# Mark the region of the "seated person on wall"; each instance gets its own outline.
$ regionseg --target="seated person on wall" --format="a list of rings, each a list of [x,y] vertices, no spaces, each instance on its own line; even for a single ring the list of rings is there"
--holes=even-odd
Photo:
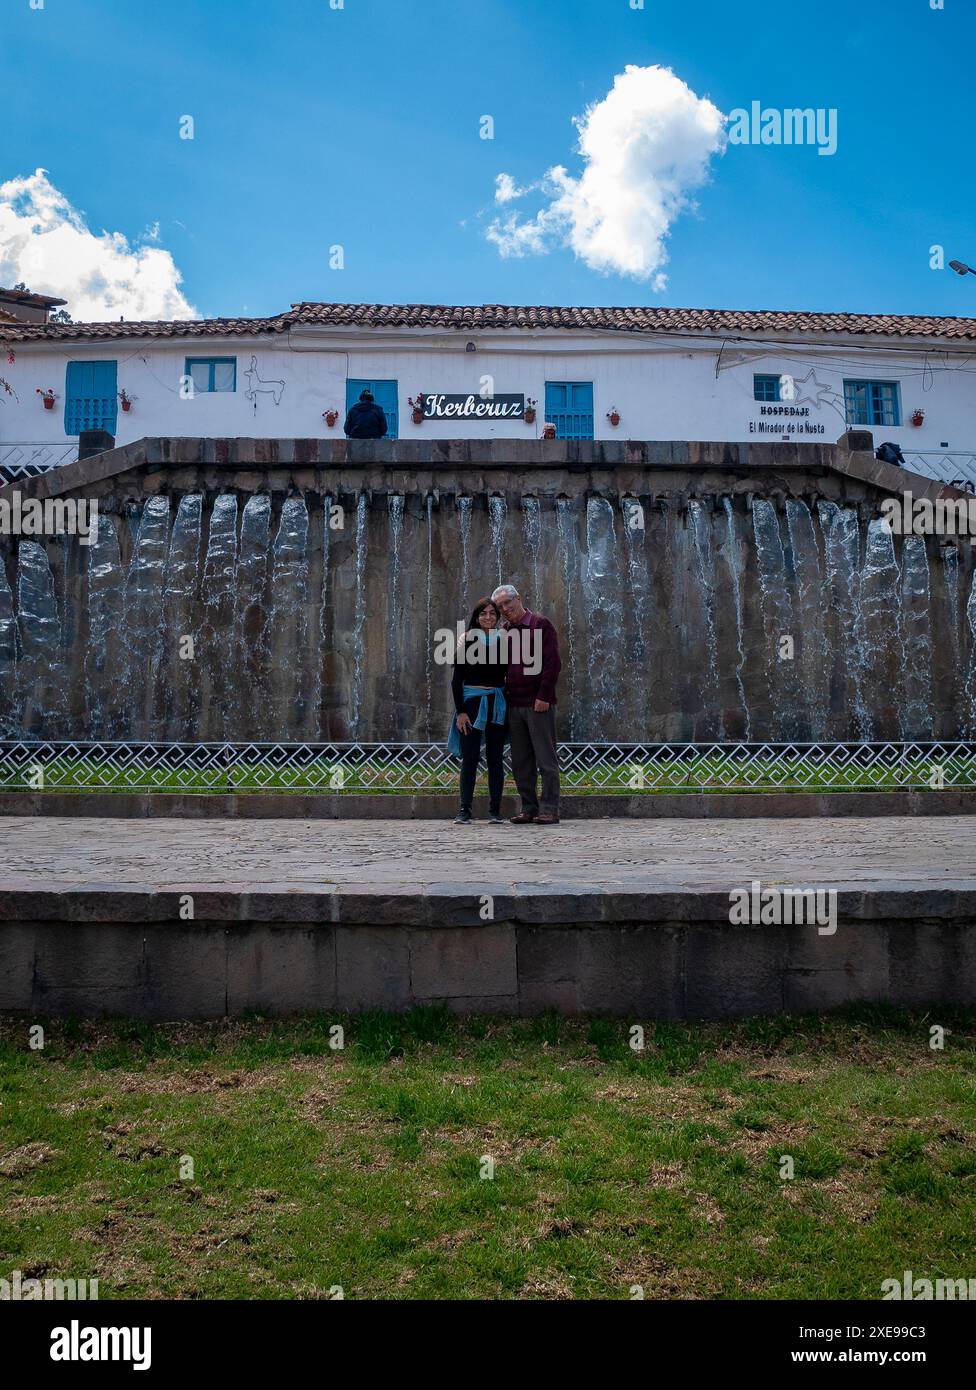
[[[358,439],[381,439],[387,434],[388,428],[385,412],[375,401],[373,395],[367,388],[360,393],[359,401],[349,409],[343,430],[347,437]]]

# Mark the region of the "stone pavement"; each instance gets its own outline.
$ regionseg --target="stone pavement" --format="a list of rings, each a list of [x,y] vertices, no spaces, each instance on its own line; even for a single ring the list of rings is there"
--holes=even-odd
[[[383,896],[473,893],[512,895],[723,894],[758,877],[765,886],[821,886],[849,893],[905,891],[922,895],[976,891],[976,817],[929,818],[689,821],[577,821],[550,828],[475,825],[465,828],[442,821],[345,821],[8,818],[3,821],[5,848],[0,875],[0,893],[176,893],[320,895],[335,892]]]
[[[546,829],[441,821],[5,818],[5,853],[0,875],[0,1008],[44,1016],[110,1013],[168,1019],[443,1004],[461,1011],[533,1013],[542,1009],[670,1018],[824,1009],[866,999],[922,1007],[976,1001],[976,819],[970,816],[930,818],[688,821],[587,820]],[[825,935],[814,925],[733,925],[729,892],[755,879],[767,887],[836,889],[837,930]]]

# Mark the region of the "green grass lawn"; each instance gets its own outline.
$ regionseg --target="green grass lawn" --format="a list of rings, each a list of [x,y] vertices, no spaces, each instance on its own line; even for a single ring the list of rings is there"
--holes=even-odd
[[[404,794],[457,791],[458,763],[446,762],[433,766],[397,759],[371,756],[341,764],[316,757],[288,762],[272,757],[236,760],[232,768],[223,768],[215,758],[209,766],[197,766],[187,757],[177,768],[160,759],[112,758],[42,753],[34,763],[24,753],[0,761],[0,791],[44,790],[66,792],[93,790],[113,792],[146,791],[205,794],[270,792],[335,794],[348,793]],[[890,790],[911,787],[927,789],[933,785],[933,767],[941,767],[944,789],[976,788],[976,759],[961,754],[935,763],[932,758],[912,757],[894,768],[881,759],[860,763],[852,758],[840,767],[805,755],[738,758],[724,755],[655,755],[641,759],[599,758],[563,770],[562,785],[567,793],[657,794],[661,793]],[[483,768],[478,791],[488,789]]]
[[[447,1299],[627,1299],[638,1284],[648,1298],[878,1298],[885,1277],[976,1277],[976,1017],[943,1011],[927,1016],[863,1009],[843,1015],[702,1025],[646,1024],[646,1050],[631,1052],[624,1021],[455,1019],[434,1009],[404,1015],[176,1025],[49,1023],[43,1051],[28,1048],[28,1020],[0,1017],[0,1276],[99,1278],[101,1298],[311,1298],[340,1285],[346,1298]],[[951,1028],[942,1052],[928,1048],[932,1022]],[[331,1050],[329,1027],[345,1026],[345,1049]],[[793,1158],[794,1178],[780,1177],[783,1155]],[[193,1160],[193,1178],[180,1177],[185,1156]]]

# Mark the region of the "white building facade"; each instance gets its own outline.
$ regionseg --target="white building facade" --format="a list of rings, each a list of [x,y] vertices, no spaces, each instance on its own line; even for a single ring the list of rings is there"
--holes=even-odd
[[[0,467],[7,478],[74,459],[81,429],[104,429],[121,445],[146,436],[279,437],[341,436],[347,408],[367,386],[386,410],[391,437],[406,439],[473,437],[541,437],[548,423],[559,438],[833,442],[848,428],[863,428],[900,446],[910,467],[936,478],[976,480],[976,319],[873,315],[663,309],[336,305],[302,303],[274,318],[176,322],[83,324],[23,321],[0,314]]]

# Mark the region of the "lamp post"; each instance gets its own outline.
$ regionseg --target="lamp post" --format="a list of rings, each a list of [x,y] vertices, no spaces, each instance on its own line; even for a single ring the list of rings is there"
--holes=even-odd
[[[958,260],[952,260],[948,263],[951,269],[961,276],[968,274],[976,274],[976,269]]]

